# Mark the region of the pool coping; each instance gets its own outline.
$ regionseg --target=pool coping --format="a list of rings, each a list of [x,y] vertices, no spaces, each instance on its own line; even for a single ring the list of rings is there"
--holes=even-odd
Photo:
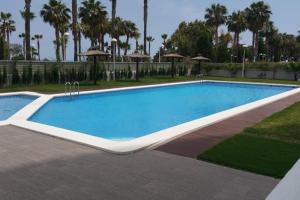
[[[5,121],[0,121],[0,126],[5,125],[12,125],[30,130],[47,135],[75,142],[110,152],[120,154],[124,154],[133,152],[147,148],[154,148],[180,137],[200,129],[227,119],[262,106],[287,97],[295,94],[300,93],[300,88],[297,86],[298,88],[256,101],[213,114],[211,115],[194,120],[156,132],[128,141],[115,141],[94,136],[78,132],[47,125],[29,121],[28,120],[33,114],[54,97],[58,97],[67,96],[63,93],[47,95],[49,94],[41,94],[30,92],[24,92],[0,94],[1,96],[6,95],[10,95],[21,94],[39,96],[36,100],[29,104]],[[297,85],[282,84],[256,83],[223,81],[200,80],[198,81],[192,81],[172,83],[150,85],[119,88],[99,90],[81,92],[81,94],[90,94],[137,89],[187,84],[191,83],[212,82],[237,84],[260,85],[267,85],[295,87]]]

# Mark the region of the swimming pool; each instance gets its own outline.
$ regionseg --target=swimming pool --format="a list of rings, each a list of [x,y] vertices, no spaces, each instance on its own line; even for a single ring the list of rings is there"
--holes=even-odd
[[[250,84],[224,83],[215,82],[199,82],[195,83],[183,84],[168,86],[136,89],[98,93],[82,95],[78,97],[56,97],[51,100],[30,117],[30,121],[73,131],[111,140],[120,141],[130,141],[150,134],[156,132],[217,113],[269,97],[294,89],[293,87]]]
[[[6,96],[0,96],[0,121],[6,120],[21,109],[36,99],[38,97],[26,95],[8,95]]]

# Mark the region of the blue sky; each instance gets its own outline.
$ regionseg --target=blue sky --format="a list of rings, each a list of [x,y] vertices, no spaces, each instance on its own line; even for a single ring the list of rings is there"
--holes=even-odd
[[[226,6],[231,14],[232,11],[243,9],[252,3],[254,1],[244,0],[220,0],[216,1],[206,0],[149,0],[149,12],[148,33],[155,38],[152,47],[152,54],[156,51],[161,44],[162,41],[160,36],[163,32],[171,35],[177,27],[180,22],[185,21],[191,21],[204,18],[205,9],[213,3],[220,3]],[[297,34],[297,31],[300,30],[300,14],[299,10],[300,4],[300,0],[287,0],[283,1],[277,0],[264,1],[271,6],[273,12],[272,19],[281,32],[287,32],[293,34]],[[44,58],[55,59],[54,47],[52,42],[54,39],[54,29],[47,24],[43,23],[42,19],[40,18],[39,13],[44,3],[48,2],[48,0],[32,0],[32,11],[35,12],[38,17],[32,21],[32,34],[43,34],[44,38],[41,42],[41,57]],[[133,20],[138,26],[141,32],[143,31],[143,0],[118,0],[117,9],[117,15],[125,19]],[[24,32],[24,23],[18,11],[24,8],[24,0],[1,0],[1,4],[0,11],[11,12],[17,24],[17,31],[12,34],[11,43],[23,43],[19,37],[18,39],[18,34]],[[72,59],[73,50],[72,38],[69,39],[67,58]],[[249,32],[245,32],[242,36],[241,41],[248,44],[251,42],[251,36]],[[109,0],[100,0],[106,6],[109,13],[111,12],[111,5]],[[88,40],[83,40],[83,50],[86,50],[90,44]],[[70,9],[71,7],[71,0],[62,0]],[[221,30],[226,31],[226,28],[222,27]],[[130,42],[134,45],[134,40]],[[78,0],[80,5],[81,0]],[[142,42],[142,37],[139,41]]]

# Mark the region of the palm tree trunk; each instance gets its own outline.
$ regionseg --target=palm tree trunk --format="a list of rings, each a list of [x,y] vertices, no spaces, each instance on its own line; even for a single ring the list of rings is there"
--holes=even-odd
[[[255,37],[255,55],[257,58],[258,52],[259,40],[258,36],[258,32],[256,32]]]
[[[218,25],[215,29],[214,38],[215,36],[215,46],[218,46],[219,42],[218,31]]]
[[[253,58],[254,63],[256,60],[255,47],[256,42],[255,41],[256,35],[255,37],[255,32],[253,32],[252,37],[252,52],[253,56],[252,54]]]
[[[10,35],[9,31],[6,32],[7,38],[8,52],[8,57],[10,60]]]
[[[237,38],[237,32],[234,33],[233,44],[233,49],[236,49],[237,45],[236,46],[237,42],[236,44]]]
[[[120,45],[120,41],[118,37],[117,42],[118,46],[117,44],[118,50],[118,56],[120,59],[121,55],[121,49],[119,43]]]
[[[23,53],[25,55],[23,55],[25,59],[26,53],[26,42],[24,37],[23,40]]]
[[[116,34],[115,27],[116,11],[116,6],[117,2],[116,1],[118,0],[111,0],[112,2],[112,27],[113,25],[112,30],[113,28],[112,33],[112,38],[115,38],[115,32]],[[113,56],[113,48],[112,48],[111,49],[111,53]],[[111,43],[111,47],[113,47],[113,46],[114,45],[112,41]]]
[[[60,39],[59,32],[59,31],[57,27],[55,27],[55,31],[56,41],[56,60],[59,61],[60,61],[60,44],[59,37]]]
[[[101,50],[104,51],[105,42],[104,41],[105,34],[103,32],[101,35]]]
[[[30,32],[30,14],[31,0],[25,0],[25,33],[26,49],[26,60],[31,60],[31,50],[30,47],[31,49],[30,39],[31,41]]]
[[[149,47],[148,52],[150,56],[151,46],[151,42],[149,40],[148,47],[148,49]]]
[[[78,34],[78,43],[79,53],[80,55],[82,51],[81,48],[81,32],[79,29]],[[79,56],[79,61],[81,61],[81,56]]]
[[[78,25],[77,20],[78,16],[77,5],[77,0],[72,0],[72,17],[73,21],[72,26],[73,33],[74,49],[74,61],[78,61],[78,35],[77,31]]]
[[[238,63],[240,61],[239,56],[239,49],[240,51],[239,46],[240,34],[238,31],[236,34],[236,53],[238,57]]]
[[[61,36],[62,40],[61,39],[62,43],[61,46],[62,60],[65,61],[65,45],[66,41],[65,43],[65,37],[63,32],[61,32]]]
[[[144,54],[147,54],[147,39],[146,41],[147,35],[147,30],[148,14],[148,0],[144,0]]]
[[[124,53],[125,57],[127,55],[129,42],[129,36],[127,33],[126,40],[126,45]]]
[[[37,42],[38,50],[38,54],[39,62],[41,60],[40,57],[40,42],[38,38]]]

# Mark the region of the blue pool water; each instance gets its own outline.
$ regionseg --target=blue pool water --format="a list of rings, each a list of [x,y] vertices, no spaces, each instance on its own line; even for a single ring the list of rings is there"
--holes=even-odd
[[[193,120],[248,103],[278,94],[293,89],[292,87],[271,86],[206,82],[163,87],[150,88],[84,95],[75,98],[65,97],[54,98],[31,117],[31,121],[37,122],[100,137],[115,140],[129,140]]]
[[[12,96],[0,96],[0,121],[8,119],[10,117],[25,106],[35,100],[37,97],[25,95],[14,95]]]

